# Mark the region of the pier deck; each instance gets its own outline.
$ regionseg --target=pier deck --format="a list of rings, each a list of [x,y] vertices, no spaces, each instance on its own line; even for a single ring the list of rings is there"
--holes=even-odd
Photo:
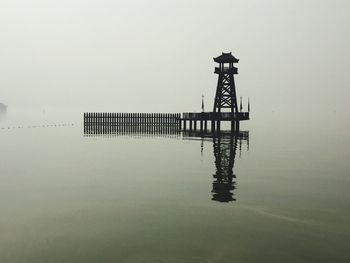
[[[239,122],[245,120],[249,120],[249,112],[240,112],[236,113],[224,112],[219,113],[211,112],[202,112],[200,113],[182,113],[182,117],[180,113],[114,113],[84,113],[84,132],[88,134],[115,133],[133,131],[141,131],[145,132],[156,131],[162,132],[167,131],[174,131],[187,130],[187,122],[189,125],[189,130],[197,131],[197,124],[199,121],[199,131],[208,131],[208,121],[211,122],[211,131],[220,130],[220,122],[225,121],[231,121],[231,128],[239,132]]]
[[[202,112],[200,113],[183,113],[182,116],[182,120],[187,121],[240,121],[249,120],[249,112],[237,112],[239,113],[223,112],[220,113],[216,112]]]
[[[200,126],[200,130],[207,130],[208,122],[209,120],[211,123],[211,130],[220,130],[220,123],[224,121],[231,121],[231,130],[239,130],[239,125],[240,121],[249,120],[249,112],[239,112],[235,113],[227,112],[202,112],[198,113],[192,112],[192,113],[188,112],[182,114],[181,120],[183,129],[186,130],[187,128],[187,122],[189,122],[189,129],[192,130],[192,129],[197,130],[197,122],[199,121]]]

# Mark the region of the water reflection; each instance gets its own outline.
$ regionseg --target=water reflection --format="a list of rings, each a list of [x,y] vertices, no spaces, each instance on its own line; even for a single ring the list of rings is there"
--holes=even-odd
[[[142,127],[138,129],[126,126],[119,129],[109,130],[111,129],[93,128],[85,129],[84,136],[91,137],[101,136],[105,137],[124,136],[140,137],[161,136],[180,138],[187,140],[201,140],[200,150],[203,155],[204,141],[211,141],[213,146],[213,154],[215,158],[215,172],[213,175],[212,192],[212,201],[227,202],[236,201],[234,191],[237,187],[236,179],[236,175],[234,172],[234,167],[236,156],[238,151],[240,158],[242,150],[242,145],[245,144],[248,151],[249,149],[249,131],[209,131],[205,132],[201,131],[182,131],[165,126],[153,127]]]
[[[160,127],[154,126],[143,126],[139,127],[133,126],[117,126],[112,128],[104,127],[89,127],[88,130],[85,126],[84,137],[102,137],[106,138],[124,136],[140,138],[143,137],[162,137],[181,138],[181,131],[178,129],[171,126],[163,126],[165,127],[159,126]]]
[[[212,201],[227,202],[235,201],[234,192],[237,186],[235,180],[236,176],[234,172],[234,165],[238,147],[239,151],[239,156],[241,156],[242,147],[242,143],[245,142],[247,146],[247,150],[249,150],[249,131],[243,131],[236,132],[226,131],[222,131],[220,132],[211,132],[207,133],[195,132],[184,132],[183,134],[185,139],[200,138],[202,141],[207,140],[212,140],[213,144],[213,152],[215,159],[215,165],[216,171],[213,175],[214,180],[212,184]],[[201,152],[203,152],[203,142],[201,145]]]

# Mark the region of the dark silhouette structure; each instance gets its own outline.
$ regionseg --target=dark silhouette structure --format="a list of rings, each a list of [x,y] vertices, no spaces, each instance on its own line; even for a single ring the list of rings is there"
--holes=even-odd
[[[233,196],[233,190],[236,189],[236,182],[232,179],[237,178],[233,171],[234,164],[236,155],[237,145],[237,137],[232,135],[226,139],[219,136],[213,136],[213,150],[215,158],[216,173],[213,175],[214,179],[212,187],[212,200],[224,202],[237,201]]]
[[[163,113],[84,113],[84,132],[85,136],[117,136],[121,135],[142,136],[181,136],[182,133],[184,139],[202,139],[201,152],[203,154],[203,140],[212,140],[216,171],[213,176],[214,180],[212,184],[212,200],[220,202],[230,202],[236,200],[233,193],[236,188],[236,176],[233,171],[238,144],[240,153],[241,149],[242,141],[246,141],[249,149],[249,132],[239,131],[239,125],[240,121],[249,120],[250,103],[248,98],[248,111],[243,113],[242,100],[242,96],[240,99],[240,106],[238,111],[236,88],[235,86],[234,75],[238,74],[238,71],[234,64],[240,61],[230,53],[224,53],[213,60],[220,65],[215,68],[215,72],[218,76],[215,98],[212,112],[204,112],[204,105],[203,94],[202,97],[202,111],[199,113],[194,112],[190,113],[175,113],[171,114]],[[231,122],[231,131],[221,131],[221,121],[227,121]],[[211,121],[211,128],[208,132],[208,121]],[[197,130],[197,122],[200,121],[200,129]],[[189,129],[187,129],[187,122],[189,122]]]
[[[234,78],[234,75],[238,74],[238,69],[233,65],[239,61],[239,60],[233,56],[231,52],[229,53],[224,53],[213,60],[219,64],[215,69],[214,73],[218,74],[218,79],[214,103],[212,112],[204,112],[203,109],[201,113],[183,113],[183,128],[187,130],[187,122],[189,122],[189,129],[197,130],[197,122],[200,121],[200,131],[207,131],[207,122],[211,120],[211,130],[220,130],[222,121],[231,121],[231,130],[239,130],[239,125],[240,121],[249,120],[249,112],[250,106],[248,101],[248,111],[243,113],[242,100],[239,112],[238,108],[236,90]]]
[[[205,132],[208,130],[208,121],[211,121],[211,131],[217,130],[220,131],[220,126],[222,121],[227,121],[231,122],[231,130],[239,131],[239,122],[245,120],[249,120],[249,114],[250,104],[248,100],[248,112],[243,112],[242,101],[241,98],[240,112],[238,109],[235,82],[234,81],[234,75],[238,74],[238,71],[234,64],[240,61],[230,53],[224,53],[213,60],[219,64],[215,69],[215,73],[218,74],[218,80],[214,102],[213,112],[204,112],[204,103],[202,95],[202,112],[183,113],[182,118],[180,113],[169,114],[161,113],[84,113],[84,132],[93,134],[104,133],[114,133],[125,130],[137,130],[142,129],[151,130],[162,127],[164,128],[171,127],[175,129],[187,129],[187,122],[189,122],[189,130],[197,130],[197,122],[200,121],[200,131]]]
[[[181,130],[180,113],[173,114],[155,113],[84,113],[84,135],[100,135],[123,134],[173,134],[180,133]]]
[[[241,156],[242,144],[245,141],[247,145],[247,149],[249,149],[249,132],[245,131],[236,131],[238,132],[226,131],[202,132],[196,131],[184,131],[183,135],[185,139],[191,139],[212,140],[213,144],[213,151],[215,159],[215,165],[216,171],[213,175],[214,180],[212,184],[212,201],[227,202],[235,201],[234,192],[237,186],[235,181],[236,177],[234,173],[234,165],[238,149]],[[203,150],[203,143],[201,146],[201,153]]]
[[[231,114],[231,117],[235,116],[235,113],[238,114],[238,110],[236,94],[234,78],[234,74],[238,74],[238,69],[232,65],[240,61],[234,57],[231,53],[221,53],[223,54],[213,59],[220,65],[217,67],[215,67],[215,73],[218,74],[218,80],[213,110],[214,113],[221,113],[224,109],[228,109]],[[235,120],[237,124],[239,124],[239,120],[237,117]],[[220,121],[218,121],[218,126],[220,125]]]

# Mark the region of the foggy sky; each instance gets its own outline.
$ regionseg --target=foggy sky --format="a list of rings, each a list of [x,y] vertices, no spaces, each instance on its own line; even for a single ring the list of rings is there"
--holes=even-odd
[[[264,1],[230,0],[208,1],[173,0],[121,0],[0,0],[0,101],[14,107],[47,109],[54,108],[77,109],[84,111],[167,112],[200,111],[201,95],[204,94],[206,110],[212,110],[217,78],[213,71],[215,64],[212,57],[231,51],[240,61],[237,65],[240,72],[236,79],[238,96],[250,97],[253,112],[261,118],[272,113],[295,117],[306,112],[311,115],[330,115],[335,113],[346,116],[349,111],[349,80],[348,65],[350,57],[349,1],[336,0],[332,1],[308,0],[298,1],[268,0]]]

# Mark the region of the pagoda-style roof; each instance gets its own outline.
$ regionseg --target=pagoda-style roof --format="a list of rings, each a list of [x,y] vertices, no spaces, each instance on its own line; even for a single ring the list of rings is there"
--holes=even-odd
[[[230,51],[229,53],[224,53],[223,51],[222,55],[218,56],[219,57],[214,58],[214,61],[218,63],[238,63],[239,61],[239,59],[235,58]]]

